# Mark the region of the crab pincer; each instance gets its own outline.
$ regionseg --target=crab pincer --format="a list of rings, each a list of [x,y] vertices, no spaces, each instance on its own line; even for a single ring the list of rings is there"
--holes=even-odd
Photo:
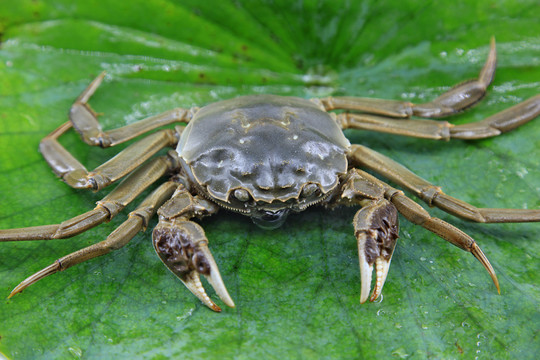
[[[221,308],[214,303],[207,294],[200,280],[200,274],[204,275],[222,301],[229,307],[236,307],[225,286],[216,263],[208,247],[208,241],[203,230],[198,224],[191,221],[174,220],[170,222],[161,221],[153,232],[153,244],[157,254],[170,271],[178,277],[189,290],[207,306],[214,311],[220,312]]]
[[[391,260],[397,241],[399,229],[398,214],[396,207],[391,203],[384,199],[376,201],[371,201],[357,212],[353,220],[358,246],[361,281],[361,289],[360,302],[364,303],[368,298],[371,286],[373,267],[376,271],[375,287],[369,301],[375,301],[381,294],[389,269]]]

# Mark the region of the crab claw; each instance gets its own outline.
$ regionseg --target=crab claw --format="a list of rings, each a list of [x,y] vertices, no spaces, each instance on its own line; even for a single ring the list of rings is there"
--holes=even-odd
[[[213,310],[218,312],[222,309],[213,302],[207,294],[200,280],[200,274],[204,275],[222,301],[229,307],[236,307],[228,292],[224,284],[216,263],[207,245],[208,241],[202,228],[196,223],[189,221],[174,221],[172,222],[162,222],[154,229],[153,236],[153,245],[158,255],[162,261],[183,283],[189,290],[207,306]]]
[[[353,221],[355,229],[355,235],[358,242],[359,260],[361,279],[361,289],[360,302],[363,303],[368,299],[371,286],[373,268],[375,264],[376,276],[375,287],[369,301],[375,301],[380,295],[388,273],[393,252],[397,242],[399,228],[397,211],[394,205],[386,200],[380,200],[372,202],[358,211]]]

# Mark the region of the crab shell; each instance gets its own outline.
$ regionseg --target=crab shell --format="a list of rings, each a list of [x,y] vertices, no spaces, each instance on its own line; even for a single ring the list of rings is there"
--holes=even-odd
[[[324,194],[335,188],[339,181],[339,176],[347,172],[347,154],[350,144],[333,118],[311,101],[299,98],[267,95],[241,97],[211,104],[202,108],[196,113],[183,132],[177,150],[184,163],[184,170],[193,181],[211,197],[227,203],[231,192],[237,189],[245,189],[257,203],[285,202],[291,199],[298,199],[304,186],[308,184],[317,184]]]

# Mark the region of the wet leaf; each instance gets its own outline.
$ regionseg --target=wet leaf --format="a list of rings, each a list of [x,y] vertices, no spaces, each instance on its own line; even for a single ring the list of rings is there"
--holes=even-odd
[[[0,2],[0,229],[55,223],[89,210],[108,190],[96,193],[73,190],[56,179],[36,149],[41,138],[67,120],[67,112],[74,99],[93,77],[105,69],[109,76],[91,101],[107,130],[177,106],[190,107],[245,94],[264,93],[310,97],[337,94],[424,101],[433,98],[456,83],[476,76],[484,61],[491,35],[497,38],[499,57],[498,74],[483,104],[453,120],[456,124],[477,121],[540,92],[540,43],[536,1],[460,1],[449,4],[418,1],[204,1],[110,1],[24,1]],[[538,262],[540,229],[538,224],[471,224],[434,209],[431,213],[460,227],[476,239],[490,259],[500,279],[502,292],[500,297],[480,264],[472,257],[422,229],[402,220],[401,235],[381,302],[359,306],[358,260],[351,222],[355,209],[312,210],[293,216],[278,231],[262,231],[245,218],[224,212],[202,222],[226,283],[238,307],[215,314],[203,306],[162,266],[150,243],[150,230],[137,236],[125,248],[44,279],[13,299],[0,301],[0,352],[10,359],[47,358],[307,358],[533,358],[540,350],[536,335],[539,324]],[[438,142],[348,130],[347,137],[388,155],[459,198],[481,207],[540,208],[540,119],[503,136],[481,141]],[[113,220],[72,239],[0,244],[0,296],[6,296],[21,280],[64,255],[105,238],[125,217],[129,209]],[[116,154],[118,149],[88,148],[71,132],[61,142],[90,169]]]

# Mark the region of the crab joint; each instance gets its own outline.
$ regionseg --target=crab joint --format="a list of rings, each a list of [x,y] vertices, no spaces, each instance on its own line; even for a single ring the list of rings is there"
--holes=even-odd
[[[204,275],[222,301],[229,307],[236,307],[228,292],[224,284],[216,263],[207,245],[208,241],[202,228],[196,223],[189,221],[163,221],[153,230],[153,245],[158,255],[167,268],[181,280],[185,286],[207,306],[217,312],[221,311],[220,307],[215,304],[207,294],[200,280],[200,274]]]

